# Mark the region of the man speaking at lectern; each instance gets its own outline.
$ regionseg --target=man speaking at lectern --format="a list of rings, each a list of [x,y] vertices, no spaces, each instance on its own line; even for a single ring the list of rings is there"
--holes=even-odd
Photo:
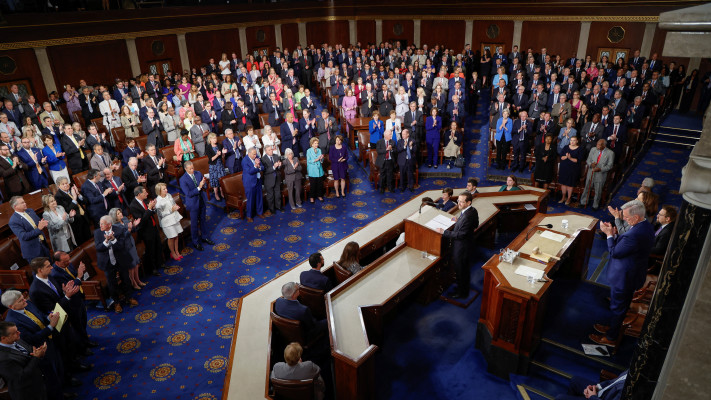
[[[477,210],[471,206],[472,202],[472,195],[468,192],[464,192],[458,196],[458,206],[461,211],[456,223],[451,230],[438,229],[439,233],[442,233],[444,238],[450,239],[452,244],[452,253],[451,255],[457,278],[457,289],[452,297],[457,298],[467,298],[469,294],[470,282],[470,270],[469,266],[471,241],[471,235],[479,224]]]

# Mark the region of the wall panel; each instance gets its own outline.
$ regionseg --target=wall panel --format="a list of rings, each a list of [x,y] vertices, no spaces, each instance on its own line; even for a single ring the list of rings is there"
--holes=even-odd
[[[361,42],[361,46],[365,47],[369,44],[374,44],[376,38],[375,31],[375,20],[358,20],[356,25],[357,29],[357,40]]]
[[[563,59],[568,58],[577,52],[581,24],[578,22],[532,22],[524,21],[522,27],[521,42],[519,45],[519,49],[523,48],[524,50],[530,47],[536,52],[540,52],[541,48],[546,47],[549,54],[561,55]],[[510,46],[506,51],[510,51]]]
[[[386,41],[395,41],[400,40],[404,46],[404,40],[408,44],[412,44],[414,39],[414,20],[383,20],[382,25],[382,38]],[[399,24],[402,30],[399,34],[395,33],[397,24]]]
[[[128,79],[132,74],[126,44],[124,40],[111,41],[82,44],[48,47],[47,51],[57,87],[60,88],[68,82],[77,87],[80,79],[86,79],[88,84],[113,84],[116,78]]]
[[[347,20],[338,20],[336,21],[328,21],[308,22],[306,25],[307,37],[310,44],[318,45],[322,43],[327,43],[331,45],[338,43],[345,45],[349,44],[349,24]]]
[[[47,93],[37,61],[34,50],[30,49],[20,49],[18,50],[13,50],[0,53],[0,57],[7,57],[11,58],[15,65],[15,69],[7,74],[0,73],[0,82],[5,83],[25,80],[29,81],[29,88],[35,97],[37,102],[42,102],[48,99]]]
[[[282,47],[287,48],[292,54],[296,48],[299,44],[298,27],[298,23],[292,23],[288,24],[281,24]]]
[[[250,54],[257,48],[269,47],[270,54],[276,47],[275,33],[273,25],[264,25],[260,26],[250,27],[246,28],[246,36],[248,49],[247,50]]]
[[[242,55],[239,42],[239,34],[237,29],[230,29],[226,30],[220,30],[190,33],[186,34],[186,43],[190,65],[195,68],[207,65],[210,58],[215,58],[215,64],[219,62],[222,53],[226,53],[229,60],[232,52],[236,52],[238,55]],[[273,28],[271,28],[272,35],[273,37]]]
[[[676,62],[677,66],[680,64],[684,65],[685,67],[689,65],[690,58],[686,57],[663,57],[663,49],[667,31],[656,28],[654,38],[652,44],[651,51],[649,55],[650,56],[655,53],[658,53],[658,59],[661,59],[663,63],[668,65],[672,61]]]
[[[181,62],[177,39],[177,35],[166,35],[160,36],[136,38],[135,42],[142,73],[148,71],[148,64],[156,61],[169,60],[173,71],[183,71],[184,68]],[[154,47],[154,42],[158,42],[162,43],[162,52],[160,52],[160,45],[156,44]]]
[[[645,23],[633,23],[595,22],[591,22],[590,32],[586,54],[597,58],[598,48],[626,48],[633,52],[641,47],[643,39],[645,27]],[[608,39],[608,31],[615,26],[621,26],[625,31],[625,36],[619,43],[611,43]]]
[[[422,44],[427,44],[431,48],[438,44],[460,51],[464,48],[465,42],[464,36],[465,30],[465,21],[447,20],[422,20],[421,25],[421,38]]]
[[[483,21],[473,21],[472,39],[467,43],[471,43],[473,52],[481,49],[481,43],[503,43],[505,52],[509,52],[512,46],[514,22],[510,21]],[[499,35],[492,39],[487,36],[487,29],[494,24],[499,28]],[[455,48],[455,51],[459,51],[460,49]],[[515,43],[517,44],[521,47],[519,43]]]

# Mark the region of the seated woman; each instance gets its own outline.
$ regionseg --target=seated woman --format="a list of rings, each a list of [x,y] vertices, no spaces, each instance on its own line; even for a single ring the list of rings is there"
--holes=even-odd
[[[518,186],[517,179],[514,175],[509,175],[506,180],[506,185],[502,185],[500,189],[499,188],[499,192],[508,191],[513,191],[520,190],[522,189]]]
[[[450,210],[457,205],[452,199],[453,193],[453,189],[448,187],[442,190],[442,197],[435,203],[438,209],[445,211],[449,211]]]
[[[445,161],[447,165],[446,169],[450,169],[454,166],[454,162],[460,153],[460,149],[462,144],[462,134],[458,131],[457,122],[453,120],[450,124],[450,128],[444,133],[444,149],[443,149]]]
[[[340,260],[337,262],[340,266],[354,274],[358,272],[364,268],[360,264],[359,251],[359,247],[358,243],[352,241],[347,243],[342,253]]]
[[[275,364],[270,376],[272,378],[288,380],[295,380],[314,379],[314,396],[315,400],[323,400],[325,393],[325,384],[320,375],[320,368],[311,361],[301,361],[303,350],[302,346],[296,342],[292,342],[284,349],[284,356],[285,362],[280,362]]]

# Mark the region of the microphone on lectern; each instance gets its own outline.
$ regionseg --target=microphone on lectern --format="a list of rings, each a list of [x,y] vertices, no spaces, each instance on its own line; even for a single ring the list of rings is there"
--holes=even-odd
[[[530,233],[538,227],[544,227],[549,229],[553,228],[553,225],[551,224],[542,224],[534,226],[530,229],[529,230],[526,235],[526,240],[528,240],[529,236]]]

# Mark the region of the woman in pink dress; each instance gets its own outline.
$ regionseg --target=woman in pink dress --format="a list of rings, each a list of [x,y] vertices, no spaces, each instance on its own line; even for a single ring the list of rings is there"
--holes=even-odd
[[[358,106],[356,97],[353,94],[353,89],[348,88],[344,97],[342,101],[342,107],[344,114],[346,120],[353,119],[356,117],[356,110]],[[348,124],[346,124],[347,132],[349,132]]]
[[[284,89],[284,88],[281,77],[277,77],[274,84],[271,85],[275,88],[276,95],[276,99],[281,102],[282,97],[282,93]]]
[[[356,81],[357,83],[354,85],[353,89],[358,105],[360,105],[361,104],[360,95],[361,92],[365,91],[365,84],[364,86],[362,77],[358,77]]]
[[[192,85],[188,82],[188,78],[184,75],[181,81],[181,84],[177,85],[180,90],[182,96],[186,99],[187,99],[190,92],[191,86]]]
[[[599,72],[595,62],[591,60],[589,68],[586,71],[589,78],[594,81],[596,78],[597,80],[598,74]]]
[[[573,94],[573,98],[571,102],[572,108],[572,114],[571,118],[575,120],[580,109],[583,104],[582,100],[580,98],[580,92],[576,90]]]

